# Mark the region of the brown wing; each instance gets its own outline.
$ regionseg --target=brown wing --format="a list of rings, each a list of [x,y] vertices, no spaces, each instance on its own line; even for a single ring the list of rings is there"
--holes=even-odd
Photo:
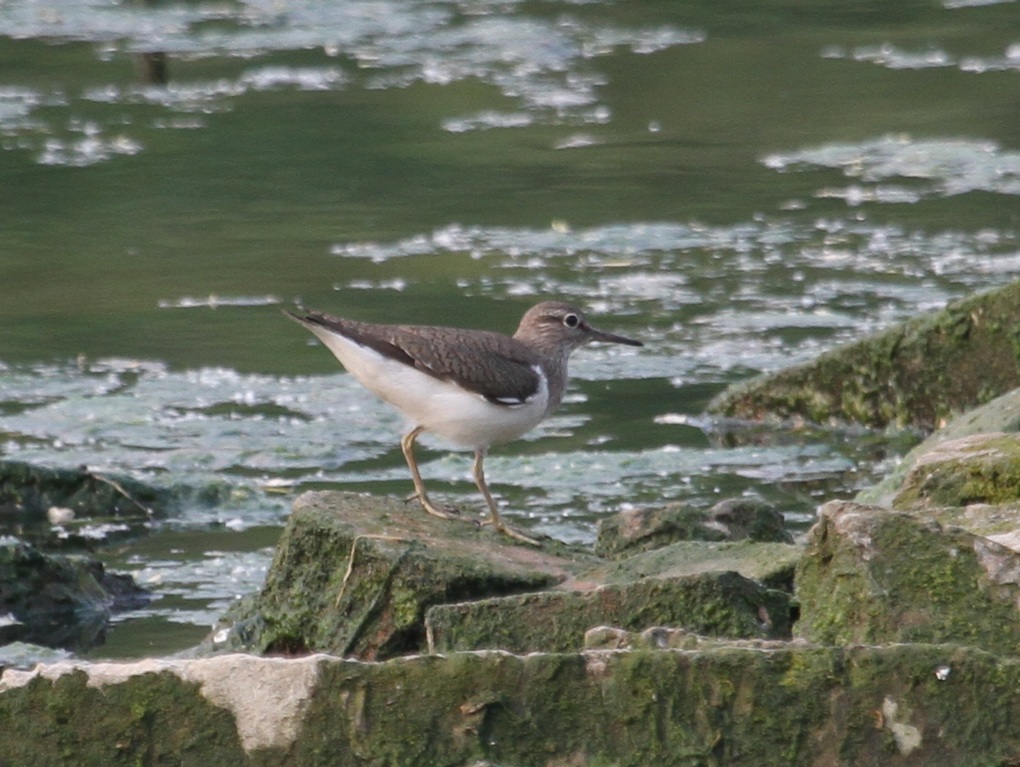
[[[286,312],[290,316],[303,324],[319,325],[398,362],[411,366],[438,379],[453,382],[466,389],[477,393],[495,404],[510,406],[522,404],[537,393],[542,383],[536,357],[527,347],[510,337],[496,333],[432,326],[389,325],[364,323],[314,312],[298,315]]]

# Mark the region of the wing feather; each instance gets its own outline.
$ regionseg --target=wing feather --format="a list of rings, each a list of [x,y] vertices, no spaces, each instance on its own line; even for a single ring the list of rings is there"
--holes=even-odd
[[[511,337],[496,333],[433,326],[389,325],[364,323],[315,312],[297,315],[287,312],[290,316],[303,324],[320,326],[369,348],[388,358],[417,369],[440,380],[449,381],[476,393],[495,404],[511,407],[523,404],[540,391],[543,375],[536,355],[527,347]]]

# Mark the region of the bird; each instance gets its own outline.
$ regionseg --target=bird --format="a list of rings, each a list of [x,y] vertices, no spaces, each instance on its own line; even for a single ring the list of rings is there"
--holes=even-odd
[[[283,312],[315,335],[365,388],[404,414],[410,426],[399,441],[415,488],[408,501],[417,499],[426,513],[446,520],[459,516],[455,508],[437,506],[427,494],[414,452],[415,441],[425,432],[436,434],[455,446],[474,450],[473,477],[491,515],[486,523],[514,539],[537,545],[539,541],[506,525],[486,481],[483,463],[490,446],[518,439],[555,411],[561,403],[568,381],[568,359],[574,350],[595,341],[641,347],[643,342],[593,328],[579,308],[561,301],[544,301],[526,310],[513,336],[491,331],[430,325],[378,324],[353,320],[299,307],[299,312]]]

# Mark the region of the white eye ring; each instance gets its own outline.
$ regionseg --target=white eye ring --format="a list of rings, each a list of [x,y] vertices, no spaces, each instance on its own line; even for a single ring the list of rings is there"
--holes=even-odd
[[[563,319],[563,323],[566,327],[571,328],[577,328],[581,323],[580,317],[576,314],[572,313],[567,313]]]

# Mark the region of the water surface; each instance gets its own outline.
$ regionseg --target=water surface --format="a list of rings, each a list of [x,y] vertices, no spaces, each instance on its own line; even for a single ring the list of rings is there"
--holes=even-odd
[[[328,353],[278,311],[296,302],[368,320],[466,325],[510,332],[528,305],[551,296],[581,303],[599,326],[645,340],[643,349],[593,347],[574,354],[572,386],[561,412],[523,439],[492,451],[486,473],[513,523],[567,540],[590,542],[597,518],[621,509],[676,500],[704,506],[741,493],[765,497],[803,530],[817,504],[869,484],[903,449],[905,439],[853,430],[739,430],[701,416],[706,401],[729,383],[799,361],[967,293],[1010,282],[1020,273],[1020,110],[1014,97],[1020,71],[1016,2],[687,4],[599,1],[328,2],[318,0],[152,3],[70,0],[55,7],[8,0],[0,21],[0,456],[126,474],[165,486],[217,487],[217,502],[186,505],[138,539],[97,548],[109,566],[132,573],[158,597],[148,609],[123,616],[94,654],[123,657],[181,649],[197,641],[232,598],[258,587],[291,502],[302,489],[335,487],[403,495],[410,486],[397,443],[402,421],[349,379]],[[426,441],[421,463],[433,491],[481,513],[466,455]]]

